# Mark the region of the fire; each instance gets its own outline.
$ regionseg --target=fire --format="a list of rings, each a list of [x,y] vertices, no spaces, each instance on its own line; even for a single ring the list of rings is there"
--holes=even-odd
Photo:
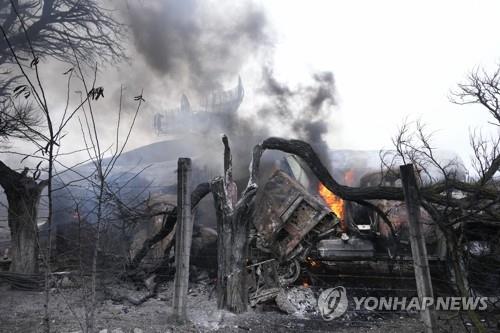
[[[312,269],[316,269],[320,267],[320,262],[313,259],[314,258],[308,257],[307,257],[305,261],[306,261],[307,265]]]
[[[354,182],[354,171],[352,170],[348,170],[344,175],[344,179],[345,185],[352,186]]]
[[[321,183],[319,183],[319,187],[318,190],[320,195],[323,199],[325,202],[340,220],[343,221],[344,215],[344,201],[339,197],[338,197],[329,190]]]

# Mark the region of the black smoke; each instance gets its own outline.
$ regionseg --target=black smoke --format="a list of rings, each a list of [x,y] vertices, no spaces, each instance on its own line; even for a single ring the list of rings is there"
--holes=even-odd
[[[196,109],[203,101],[203,97],[212,92],[235,86],[237,76],[247,64],[254,62],[256,70],[261,69],[261,76],[253,95],[259,97],[263,104],[257,104],[246,96],[238,112],[215,116],[202,124],[194,124],[183,132],[196,138],[197,145],[202,146],[208,157],[206,164],[212,166],[220,162],[218,158],[221,152],[220,133],[226,133],[232,143],[236,175],[247,175],[253,146],[267,137],[277,135],[309,141],[325,159],[328,148],[324,138],[328,132],[327,117],[335,103],[335,85],[333,73],[321,72],[312,74],[310,82],[292,86],[279,81],[274,75],[272,63],[273,54],[274,30],[263,7],[251,1],[152,0],[130,2],[122,11],[123,20],[130,28],[129,52],[131,66],[125,66],[120,73],[120,79],[126,79],[125,85],[129,93],[143,90],[146,101],[136,128],[136,136],[141,138],[154,136],[152,129],[154,113],[178,107],[182,92],[187,95],[192,106]],[[118,87],[115,83],[115,91],[111,95],[114,101],[120,100]],[[134,110],[132,99],[128,98],[129,104],[126,109]],[[286,128],[286,135],[276,130]],[[189,147],[186,147],[186,156],[190,156]],[[242,76],[243,84],[246,87],[246,78]]]
[[[336,103],[335,92],[335,82],[333,73],[329,72],[319,72],[312,74],[312,83],[304,85],[304,84],[295,87],[291,87],[284,83],[277,80],[271,67],[264,67],[262,72],[263,84],[261,90],[267,97],[267,101],[258,113],[258,117],[265,119],[277,121],[283,126],[288,128],[291,137],[307,141],[311,143],[326,163],[328,160],[328,146],[325,140],[325,136],[330,130],[328,119]]]
[[[271,38],[268,29],[268,21],[264,11],[261,7],[250,1],[236,4],[226,1],[212,2],[197,0],[156,0],[145,3],[135,2],[129,4],[127,16],[134,45],[139,55],[143,57],[148,65],[157,75],[164,76],[178,82],[188,82],[191,89],[198,93],[203,94],[222,88],[222,83],[234,78],[245,63],[262,49],[271,45]]]

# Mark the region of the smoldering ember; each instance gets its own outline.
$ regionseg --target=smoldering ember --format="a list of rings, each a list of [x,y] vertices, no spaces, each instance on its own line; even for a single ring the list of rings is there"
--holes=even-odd
[[[500,332],[500,80],[498,22],[500,4],[491,2],[302,1],[154,0],[143,1],[89,0],[0,0],[0,332],[123,333],[181,332]]]

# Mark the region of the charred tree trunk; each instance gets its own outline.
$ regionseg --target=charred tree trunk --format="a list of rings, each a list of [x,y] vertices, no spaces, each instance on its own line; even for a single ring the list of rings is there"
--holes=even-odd
[[[254,148],[252,162],[250,166],[251,172],[249,182],[241,198],[237,200],[237,191],[236,186],[232,180],[232,160],[227,137],[223,135],[223,142],[225,147],[224,156],[224,178],[218,177],[213,180],[211,185],[217,217],[218,245],[218,265],[217,286],[218,308],[226,309],[235,313],[241,313],[246,311],[248,306],[247,260],[248,254],[249,226],[254,213],[254,201],[257,190],[256,182],[262,149],[259,145]]]
[[[16,191],[12,192],[6,191],[9,205],[8,214],[8,220],[11,236],[11,253],[12,261],[10,267],[10,272],[32,274],[37,271],[37,262],[38,252],[37,239],[38,235],[37,226],[37,208],[40,196],[35,193],[18,192]]]
[[[47,185],[46,181],[37,182],[34,178],[27,176],[28,170],[26,167],[23,172],[19,173],[7,167],[4,163],[0,162],[0,183],[7,197],[8,203],[8,223],[11,235],[11,250],[12,262],[10,267],[10,271],[16,273],[32,274],[37,272],[38,242],[37,216],[38,210],[38,206],[43,188]]]
[[[256,192],[256,188],[245,192],[244,196],[239,200],[234,209],[230,209],[228,198],[225,191],[222,177],[218,177],[212,183],[212,193],[213,193],[218,223],[218,260],[217,291],[218,307],[221,309],[226,309],[236,313],[246,312],[248,302],[248,291],[246,262],[248,255],[248,246],[249,228],[250,222],[253,216],[254,200]]]
[[[241,200],[237,206],[233,215],[232,222],[232,244],[231,263],[227,285],[227,307],[231,312],[240,313],[247,311],[248,301],[248,277],[247,264],[248,252],[249,230],[250,223],[253,216],[254,206],[254,201],[256,190],[254,190]]]
[[[216,287],[218,308],[222,309],[226,308],[227,302],[227,277],[230,270],[231,262],[232,227],[232,210],[229,205],[226,194],[223,178],[217,177],[211,182],[212,193],[214,200],[217,222],[217,261],[218,265],[217,276],[217,283]]]
[[[217,231],[218,237],[217,250],[218,256],[217,293],[218,307],[222,309],[227,307],[231,303],[230,299],[232,290],[236,287],[235,281],[230,277],[233,269],[232,260],[233,255],[240,257],[239,253],[233,247],[234,242],[233,238],[236,236],[235,223],[233,217],[234,207],[237,202],[237,187],[232,178],[232,157],[227,136],[223,135],[222,140],[224,147],[224,177],[217,177],[212,182],[212,188],[217,220]],[[227,286],[230,282],[230,287]]]

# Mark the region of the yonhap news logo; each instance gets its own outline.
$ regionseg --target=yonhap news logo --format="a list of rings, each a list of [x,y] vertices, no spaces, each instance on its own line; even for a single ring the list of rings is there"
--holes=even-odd
[[[421,299],[417,297],[396,297],[390,296],[388,297],[353,297],[354,307],[355,310],[381,311],[420,311],[430,308],[441,311],[466,311],[470,310],[475,311],[482,311],[487,309],[488,305],[488,297],[438,297],[434,298],[428,297],[424,297]],[[320,295],[318,299],[318,309],[323,319],[329,321],[340,317],[346,313],[349,303],[346,290],[342,285],[324,290]]]
[[[318,299],[318,308],[321,315],[324,320],[329,321],[339,317],[343,315],[347,311],[348,305],[347,293],[345,288],[339,285],[338,287],[326,289],[320,295]]]
[[[429,297],[424,297],[420,299],[417,297],[353,297],[356,310],[365,309],[371,311],[419,311],[431,308],[441,311],[476,310],[482,311],[487,309],[488,305],[488,297],[439,297],[435,298]]]

